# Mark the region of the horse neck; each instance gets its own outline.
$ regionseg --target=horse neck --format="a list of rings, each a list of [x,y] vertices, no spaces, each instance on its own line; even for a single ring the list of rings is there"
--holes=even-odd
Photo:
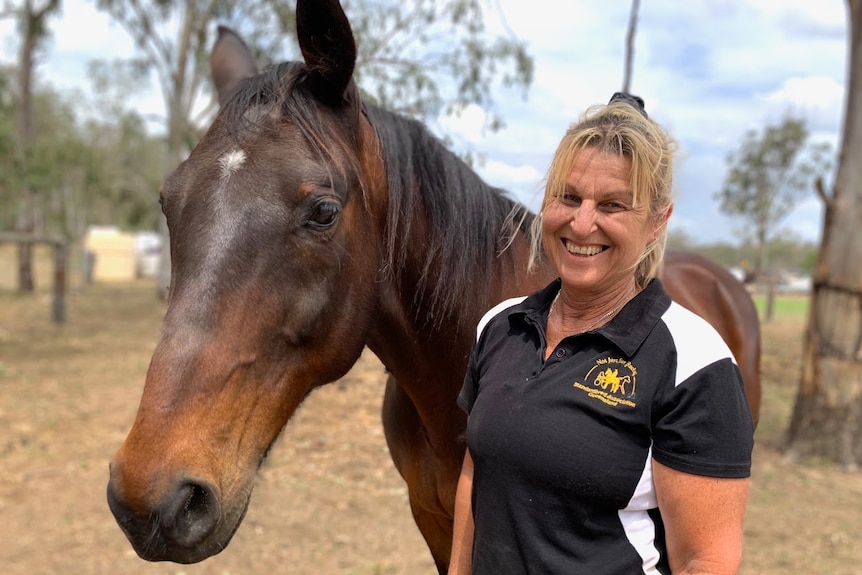
[[[468,166],[449,151],[420,123],[374,108],[369,112],[383,146],[387,169],[388,203],[384,248],[388,269],[381,296],[381,312],[368,344],[398,380],[435,381],[452,388],[439,396],[451,400],[461,382],[478,320],[485,311],[504,298],[529,293],[545,280],[543,274],[527,274],[526,269],[529,240],[526,230],[533,216],[498,189],[489,186]],[[515,223],[507,219],[514,209]],[[516,222],[520,215],[525,215],[525,222]]]

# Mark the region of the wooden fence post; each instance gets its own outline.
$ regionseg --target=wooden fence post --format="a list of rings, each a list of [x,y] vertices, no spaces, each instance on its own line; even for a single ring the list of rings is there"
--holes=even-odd
[[[59,241],[54,244],[54,279],[53,290],[52,313],[52,321],[56,323],[61,323],[65,322],[65,304],[66,282],[66,245]]]
[[[56,237],[34,236],[29,234],[0,232],[0,243],[7,242],[19,245],[31,246],[37,243],[47,244],[53,246],[54,265],[51,318],[54,323],[65,323],[65,311],[67,252],[66,240]]]

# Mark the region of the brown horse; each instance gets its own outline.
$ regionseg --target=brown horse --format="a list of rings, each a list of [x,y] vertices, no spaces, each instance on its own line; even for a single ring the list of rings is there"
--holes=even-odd
[[[551,279],[550,271],[525,272],[531,214],[501,191],[486,185],[419,123],[362,103],[352,79],[356,50],[349,23],[336,0],[298,0],[297,29],[304,62],[285,63],[257,75],[242,42],[224,30],[213,54],[214,77],[225,91],[222,110],[188,159],[164,182],[160,198],[169,226],[173,274],[161,338],[153,354],[136,420],[111,465],[107,496],[112,512],[141,558],[192,563],[222,551],[245,516],[257,467],[290,417],[313,389],[344,376],[367,346],[381,359],[389,374],[384,396],[383,423],[392,458],[408,487],[412,513],[441,573],[446,571],[451,544],[454,495],[464,448],[465,414],[455,405],[478,318],[497,301],[538,289]],[[756,312],[743,288],[727,273],[696,256],[669,254],[665,274],[668,292],[720,328],[742,366],[753,411],[757,412],[759,333]]]

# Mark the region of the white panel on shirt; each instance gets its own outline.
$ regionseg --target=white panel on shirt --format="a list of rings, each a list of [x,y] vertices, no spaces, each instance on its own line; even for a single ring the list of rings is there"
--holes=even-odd
[[[477,325],[476,336],[477,342],[480,337],[484,329],[491,320],[494,317],[503,311],[520,303],[525,300],[527,296],[519,296],[521,297],[512,298],[505,300],[496,305],[486,312]]]
[[[647,510],[658,507],[652,477],[652,449],[650,448],[647,455],[644,470],[628,506],[618,512],[620,520],[627,538],[642,559],[643,573],[647,575],[658,574],[657,566],[660,556],[655,544],[656,526]]]
[[[722,359],[729,358],[737,363],[730,349],[715,329],[705,320],[677,303],[673,302],[662,318],[670,331],[676,347],[678,360],[676,385],[680,384],[702,368]]]

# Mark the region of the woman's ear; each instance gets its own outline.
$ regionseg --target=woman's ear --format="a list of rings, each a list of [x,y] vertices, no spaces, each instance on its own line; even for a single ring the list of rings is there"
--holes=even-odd
[[[652,236],[650,241],[656,241],[657,239],[667,227],[668,221],[673,211],[673,204],[671,204],[666,210],[664,214],[659,217],[655,224]]]

